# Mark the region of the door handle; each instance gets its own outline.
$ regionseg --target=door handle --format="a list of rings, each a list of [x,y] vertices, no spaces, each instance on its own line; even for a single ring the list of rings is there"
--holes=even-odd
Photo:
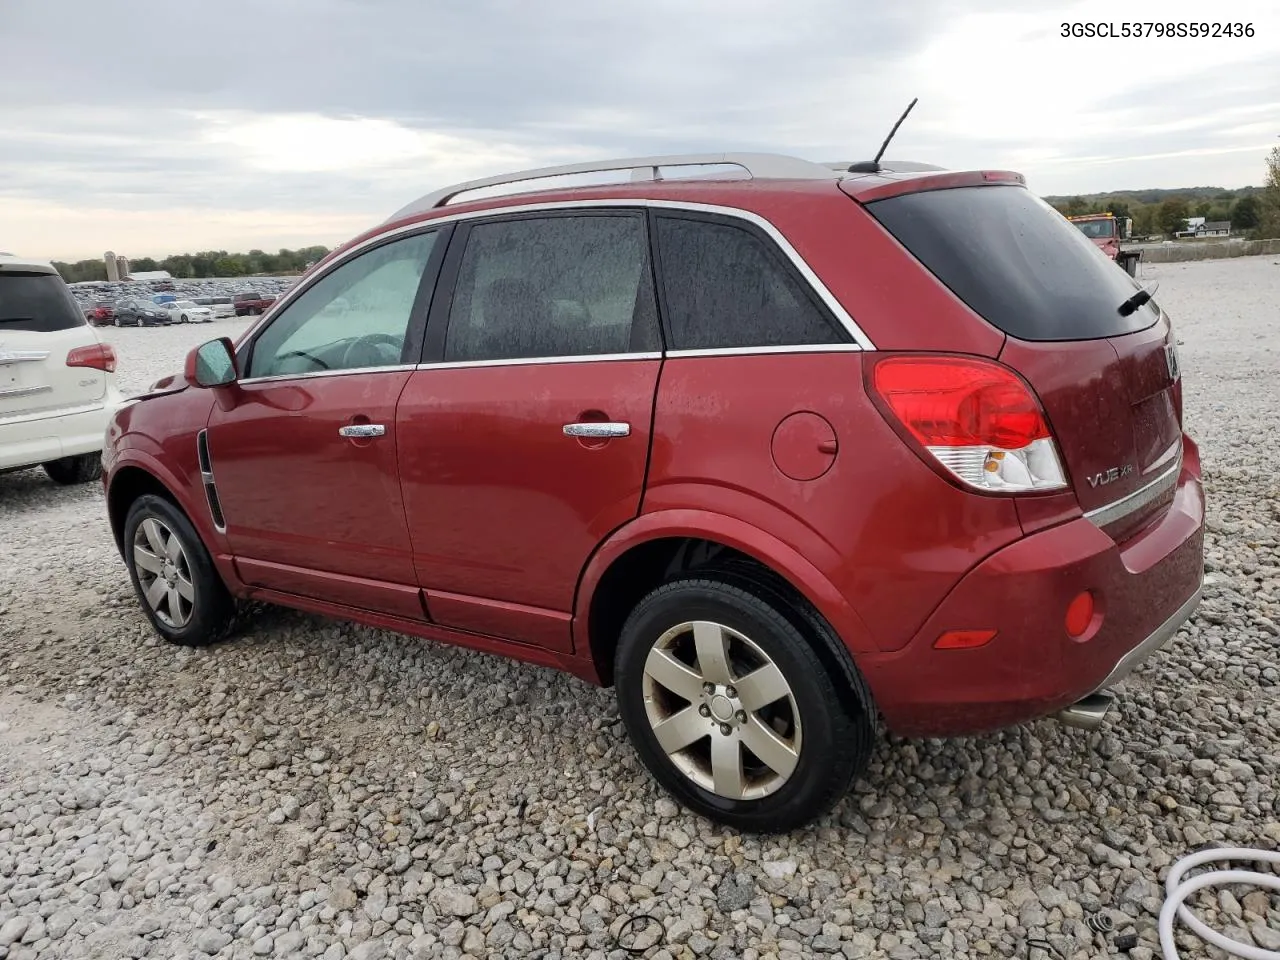
[[[563,425],[563,431],[566,436],[585,438],[608,438],[627,437],[630,433],[630,424],[623,422],[576,422]]]
[[[347,438],[366,438],[379,437],[385,435],[386,429],[384,425],[378,424],[354,424],[341,427],[338,432],[340,436]]]

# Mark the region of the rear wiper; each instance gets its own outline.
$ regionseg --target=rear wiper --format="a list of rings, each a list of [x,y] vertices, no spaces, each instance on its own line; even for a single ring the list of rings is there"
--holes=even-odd
[[[1146,289],[1138,292],[1123,302],[1118,309],[1121,316],[1129,316],[1144,304],[1151,300],[1151,295]]]
[[[19,322],[31,322],[35,318],[29,317],[14,316],[16,317],[0,317],[0,323]]]
[[[1142,289],[1126,300],[1119,306],[1118,311],[1121,316],[1128,316],[1133,313],[1140,307],[1152,300],[1155,291],[1158,287],[1158,282],[1149,289]]]

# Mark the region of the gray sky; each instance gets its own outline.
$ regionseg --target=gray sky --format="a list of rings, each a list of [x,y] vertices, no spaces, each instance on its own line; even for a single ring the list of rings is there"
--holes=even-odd
[[[1280,5],[1273,0],[1240,0],[1218,5],[1182,0],[1026,4],[1012,0],[895,0],[644,0],[218,0],[0,0],[0,57],[6,79],[0,105],[0,249],[60,259],[97,256],[107,248],[135,257],[205,249],[264,249],[343,241],[422,193],[454,181],[544,164],[640,154],[745,149],[784,152],[819,160],[869,158],[912,96],[921,98],[887,155],[957,167],[1020,169],[1042,195],[1140,187],[1260,184],[1267,152],[1280,134]],[[1063,21],[1204,22],[1212,17],[1253,24],[1254,37],[1191,39],[1063,39]]]

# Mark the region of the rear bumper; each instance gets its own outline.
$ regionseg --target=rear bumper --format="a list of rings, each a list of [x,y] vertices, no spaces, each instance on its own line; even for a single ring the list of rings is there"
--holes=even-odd
[[[1156,522],[1119,546],[1088,519],[1079,518],[1026,537],[990,556],[967,574],[902,650],[859,658],[860,664],[890,730],[909,736],[948,736],[980,733],[1059,713],[1089,695],[1115,684],[1168,642],[1195,610],[1202,590],[1204,503],[1196,456],[1187,456],[1171,506]],[[1095,616],[1081,638],[1070,638],[1065,627],[1066,610],[1072,599],[1087,588],[1095,595]],[[932,645],[941,634],[953,630],[996,630],[995,639],[976,649],[937,650]]]
[[[99,452],[104,448],[106,425],[121,401],[119,393],[112,389],[102,402],[75,408],[64,412],[53,411],[50,415],[6,422],[0,418],[0,470],[35,466],[64,457]]]

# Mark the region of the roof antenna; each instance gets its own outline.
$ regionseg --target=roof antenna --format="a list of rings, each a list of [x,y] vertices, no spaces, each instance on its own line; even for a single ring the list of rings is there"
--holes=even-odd
[[[855,173],[878,173],[881,169],[879,161],[883,156],[889,144],[899,128],[918,101],[918,97],[915,97],[894,125],[882,144],[874,159],[870,161],[859,161],[849,165],[848,172]]]

